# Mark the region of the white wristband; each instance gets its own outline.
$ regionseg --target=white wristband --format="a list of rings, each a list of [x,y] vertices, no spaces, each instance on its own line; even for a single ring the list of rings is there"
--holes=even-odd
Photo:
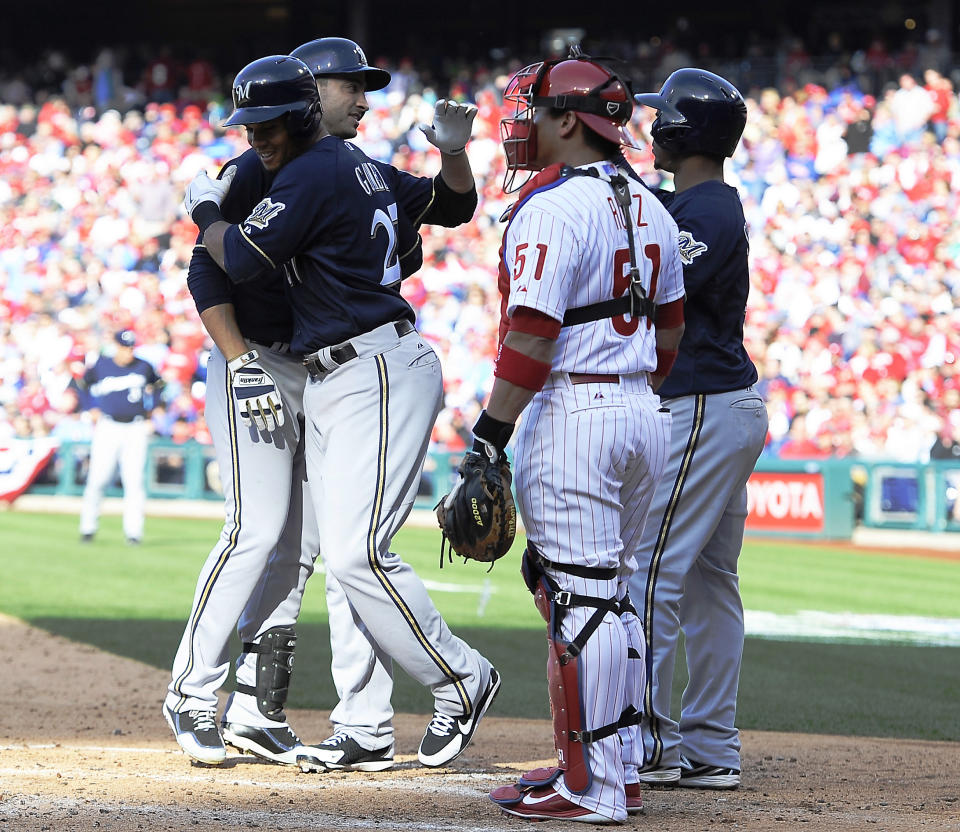
[[[228,362],[227,366],[231,372],[235,372],[239,369],[248,364],[259,359],[259,354],[257,350],[253,349],[240,355]]]

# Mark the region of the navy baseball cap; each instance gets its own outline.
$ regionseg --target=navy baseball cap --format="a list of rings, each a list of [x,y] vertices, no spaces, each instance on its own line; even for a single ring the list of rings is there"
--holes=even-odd
[[[135,333],[131,330],[122,330],[115,333],[114,338],[117,343],[123,346],[130,347],[135,347],[136,339]]]

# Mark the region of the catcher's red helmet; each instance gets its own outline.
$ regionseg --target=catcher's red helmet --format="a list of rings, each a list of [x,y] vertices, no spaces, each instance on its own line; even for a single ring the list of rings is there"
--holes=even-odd
[[[636,148],[638,144],[626,128],[633,110],[633,101],[626,83],[612,70],[586,56],[577,55],[564,60],[535,63],[523,68],[512,77],[504,91],[504,102],[515,104],[514,116],[501,119],[501,135],[508,167],[503,190],[512,191],[516,170],[539,170],[541,166],[536,162],[536,135],[532,119],[534,107],[548,107],[563,111],[572,111],[583,125],[609,141]]]

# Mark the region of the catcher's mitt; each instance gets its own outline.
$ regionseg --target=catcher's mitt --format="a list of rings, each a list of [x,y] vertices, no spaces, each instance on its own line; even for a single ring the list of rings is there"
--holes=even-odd
[[[511,490],[512,474],[505,454],[494,462],[482,453],[471,451],[465,454],[458,469],[459,480],[449,494],[442,498],[436,507],[436,514],[444,536],[441,548],[441,567],[443,563],[445,545],[449,543],[451,550],[466,559],[492,563],[507,553],[513,543],[516,531],[516,507]]]

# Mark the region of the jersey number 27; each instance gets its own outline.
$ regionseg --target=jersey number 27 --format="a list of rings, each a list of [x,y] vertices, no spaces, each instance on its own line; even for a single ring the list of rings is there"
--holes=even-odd
[[[399,282],[402,277],[401,269],[397,253],[397,239],[398,211],[396,203],[390,203],[387,207],[387,212],[379,208],[374,212],[370,233],[371,240],[375,239],[382,229],[386,235],[387,243],[383,266],[383,276],[380,284],[387,286]]]

